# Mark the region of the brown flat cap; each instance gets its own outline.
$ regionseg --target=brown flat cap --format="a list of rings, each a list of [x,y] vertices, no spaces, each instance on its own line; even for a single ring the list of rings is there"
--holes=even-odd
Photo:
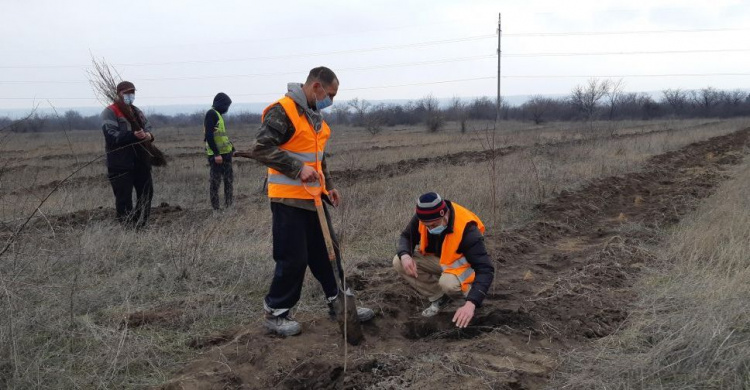
[[[116,88],[116,92],[119,94],[123,92],[135,91],[135,87],[133,83],[128,81],[123,81],[118,84]]]

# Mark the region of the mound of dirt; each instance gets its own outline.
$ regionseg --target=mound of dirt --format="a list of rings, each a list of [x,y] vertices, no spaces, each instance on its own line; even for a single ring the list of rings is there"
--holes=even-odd
[[[656,259],[649,249],[661,241],[660,229],[678,221],[727,178],[726,165],[740,163],[749,146],[750,128],[725,136],[713,138],[651,159],[640,172],[596,180],[575,191],[567,191],[537,209],[539,217],[519,229],[488,234],[485,241],[496,262],[496,275],[490,294],[469,328],[460,331],[451,325],[452,309],[431,319],[420,318],[419,312],[426,304],[385,265],[362,264],[351,278],[359,286],[359,299],[378,310],[378,317],[364,328],[368,341],[360,347],[349,347],[345,368],[342,342],[335,323],[318,317],[302,319],[304,334],[286,339],[264,333],[258,323],[238,333],[204,344],[213,346],[179,372],[162,389],[255,389],[259,388],[316,389],[396,389],[471,388],[534,389],[543,388],[560,352],[614,332],[626,321],[630,304],[636,295],[631,287],[641,268]]]
[[[62,180],[55,180],[42,184],[31,186],[31,187],[13,190],[10,194],[15,195],[22,195],[31,192],[38,192],[47,193],[59,187],[68,187],[85,186],[85,187],[109,185],[106,177],[102,176],[80,176],[70,178],[63,182]]]
[[[48,216],[46,219],[41,217],[37,218],[30,223],[29,227],[41,230],[48,229],[51,225],[54,229],[71,228],[82,228],[92,223],[115,219],[116,211],[112,208],[106,208],[101,206],[95,209],[81,210],[64,214]],[[186,211],[179,205],[171,205],[167,203],[162,203],[151,209],[150,224],[163,224],[174,220]]]

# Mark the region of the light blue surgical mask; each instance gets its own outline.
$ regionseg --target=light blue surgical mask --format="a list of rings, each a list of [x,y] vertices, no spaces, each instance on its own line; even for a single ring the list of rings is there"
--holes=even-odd
[[[322,110],[333,105],[332,100],[324,88],[325,98],[321,100],[318,100],[316,96],[316,106],[317,110]]]
[[[330,96],[326,95],[326,97],[322,100],[316,100],[316,106],[318,110],[321,110],[331,106],[333,104],[331,99]]]
[[[447,227],[446,225],[441,225],[434,228],[428,230],[430,234],[437,235],[441,234]]]
[[[135,94],[131,93],[132,94],[123,94],[123,102],[128,105],[132,105],[134,102],[135,98]]]

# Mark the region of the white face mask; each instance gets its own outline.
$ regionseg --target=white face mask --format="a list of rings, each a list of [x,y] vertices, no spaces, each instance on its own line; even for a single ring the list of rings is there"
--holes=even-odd
[[[123,94],[123,102],[128,105],[132,105],[134,102],[135,98],[135,94],[134,93],[130,93],[128,94]]]

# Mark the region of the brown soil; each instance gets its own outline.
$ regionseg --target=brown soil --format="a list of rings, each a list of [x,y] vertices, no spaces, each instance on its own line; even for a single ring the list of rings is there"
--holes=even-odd
[[[537,209],[538,217],[519,229],[491,233],[485,238],[496,265],[496,277],[485,305],[478,310],[471,327],[459,331],[451,325],[451,312],[442,313],[435,318],[423,319],[418,312],[427,304],[394,275],[386,258],[379,264],[364,263],[348,278],[359,292],[358,300],[378,311],[378,317],[365,326],[366,344],[348,348],[347,366],[344,370],[344,348],[335,323],[325,319],[325,314],[301,319],[304,331],[299,337],[280,338],[262,331],[259,323],[244,329],[234,329],[190,343],[192,347],[205,349],[197,359],[180,370],[162,389],[249,389],[272,388],[303,389],[419,389],[452,388],[541,389],[554,369],[560,353],[616,331],[626,321],[630,305],[636,294],[631,288],[642,267],[655,259],[649,249],[661,242],[660,228],[676,223],[727,178],[726,166],[739,163],[750,146],[750,128],[652,158],[640,172],[596,180],[577,191],[565,192]]]
[[[99,222],[107,220],[114,220],[116,213],[114,208],[108,208],[100,207],[96,209],[86,210],[79,210],[74,212],[58,215],[49,216],[45,219],[41,217],[37,217],[31,222],[29,227],[43,230],[48,229],[50,225],[55,229],[68,228],[80,228],[95,222]],[[167,203],[162,203],[157,206],[152,206],[150,217],[150,225],[163,225],[169,223],[173,223],[180,219],[187,211],[178,205],[171,205]]]
[[[336,182],[340,184],[347,185],[366,178],[386,178],[403,175],[423,168],[429,164],[436,163],[448,165],[462,165],[486,161],[493,156],[498,157],[512,153],[522,148],[515,146],[511,146],[491,151],[469,151],[450,154],[433,157],[427,157],[401,160],[394,163],[379,164],[373,168],[363,169],[351,169],[335,171],[331,171],[331,176],[335,178]]]
[[[133,328],[151,324],[165,326],[173,326],[178,324],[183,313],[181,310],[175,309],[168,309],[166,310],[147,310],[129,313],[123,322],[129,327]]]
[[[22,188],[14,190],[9,193],[12,195],[23,195],[32,192],[40,192],[47,193],[53,190],[59,186],[60,188],[67,187],[85,186],[88,187],[109,185],[106,175],[98,175],[96,176],[79,176],[70,178],[64,182],[60,180],[54,180],[43,184],[31,186],[27,188]]]

